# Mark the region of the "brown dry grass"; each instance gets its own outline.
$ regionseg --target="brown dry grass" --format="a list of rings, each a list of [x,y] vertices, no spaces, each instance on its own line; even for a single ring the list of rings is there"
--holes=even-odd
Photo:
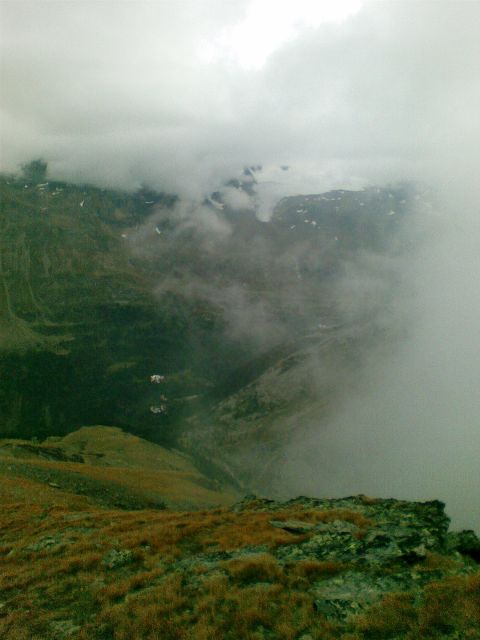
[[[310,580],[314,580],[323,577],[332,576],[347,570],[349,566],[347,564],[331,561],[306,560],[302,560],[293,564],[292,569],[292,573],[300,577]]]
[[[196,512],[145,511],[130,512],[102,509],[89,504],[87,500],[57,489],[45,489],[36,482],[13,479],[2,484],[4,504],[0,513],[1,557],[0,589],[6,602],[0,618],[0,636],[8,638],[48,638],[51,631],[50,625],[64,610],[63,617],[80,622],[84,630],[79,637],[152,638],[224,638],[228,628],[241,629],[245,638],[254,638],[258,625],[265,625],[286,638],[293,638],[299,629],[307,628],[313,610],[311,599],[292,590],[293,582],[272,556],[267,554],[241,561],[232,561],[223,568],[224,575],[216,579],[200,568],[197,573],[203,585],[199,594],[191,590],[184,575],[165,575],[169,563],[198,552],[240,549],[250,545],[265,545],[271,548],[305,539],[269,525],[272,513],[252,512],[237,514],[223,508]],[[134,551],[134,562],[115,570],[109,569],[101,560],[113,548]],[[324,515],[292,509],[275,514],[276,519],[300,518],[309,521],[319,521]],[[51,546],[42,547],[43,540],[53,540]],[[265,588],[260,588],[255,582],[265,582]]]
[[[21,460],[22,463],[38,468],[44,471],[67,473],[78,475],[105,483],[111,483],[128,491],[134,496],[138,496],[139,502],[143,498],[149,500],[164,501],[167,505],[172,507],[207,508],[216,505],[228,506],[234,503],[237,498],[237,494],[228,488],[218,489],[208,488],[208,483],[203,475],[196,472],[180,470],[160,470],[156,471],[116,466],[112,467],[94,465],[85,463],[57,462],[42,460]],[[47,485],[39,483],[39,487],[43,487],[46,494],[53,490]],[[10,479],[20,484],[25,481],[21,478]]]
[[[238,558],[230,560],[223,564],[229,576],[236,582],[242,583],[261,582],[279,583],[283,581],[284,574],[278,564],[277,560],[270,554],[258,554],[242,558]]]
[[[440,554],[428,552],[424,560],[416,565],[415,566],[415,570],[420,573],[431,573],[439,571],[447,571],[455,569],[459,567],[460,563],[451,558],[446,557]]]
[[[419,629],[423,632],[433,628],[439,632],[448,632],[453,629],[460,630],[465,634],[465,638],[471,637],[472,630],[476,629],[480,637],[480,574],[467,577],[450,577],[445,580],[432,583],[426,587],[424,602],[419,614]]]
[[[389,595],[383,599],[380,603],[374,606],[366,613],[360,616],[356,622],[356,625],[359,631],[364,633],[367,637],[378,638],[387,638],[391,635],[405,632],[410,629],[416,618],[416,613],[413,605],[412,598],[409,594],[398,593]]]
[[[238,586],[231,583],[226,576],[211,577],[194,591],[178,574],[169,577],[153,591],[130,600],[123,606],[117,605],[104,610],[98,618],[98,622],[103,628],[106,636],[119,640],[134,638],[149,640],[160,638],[164,640],[198,640],[205,639],[232,640],[237,639],[256,640],[262,636],[262,629],[275,638],[294,640],[303,632],[308,630],[314,638],[333,639],[333,626],[322,620],[313,620],[312,614],[313,610],[312,601],[308,595],[289,591],[279,584]],[[87,628],[82,638],[89,638]]]
[[[459,630],[459,637],[473,640],[480,623],[480,575],[449,579],[433,583],[425,589],[422,602],[417,607],[406,594],[390,595],[347,627],[333,625],[316,613],[308,590],[313,581],[323,580],[349,568],[341,563],[306,560],[281,565],[273,555],[278,547],[308,539],[310,534],[299,536],[271,526],[270,520],[299,520],[315,523],[340,519],[353,523],[365,530],[372,524],[356,511],[340,510],[318,511],[296,507],[273,512],[251,511],[236,513],[223,508],[193,512],[151,511],[122,512],[95,507],[84,498],[54,489],[44,489],[34,481],[6,479],[1,485],[0,540],[0,637],[10,640],[53,640],[52,623],[59,620],[70,620],[82,628],[71,640],[238,640],[257,640],[265,636],[282,640],[296,640],[307,633],[315,640],[352,640],[383,639],[403,633],[407,640],[431,639],[454,628]],[[190,558],[192,554],[244,549],[250,546],[267,546],[269,553],[243,555],[212,567],[202,562],[172,572],[172,562]],[[133,551],[132,562],[116,568],[109,568],[102,560],[113,549]],[[427,558],[425,568],[432,572],[441,566],[445,559],[431,555]],[[42,548],[42,541],[50,539],[54,542]]]
[[[420,605],[415,607],[411,595],[402,593],[389,595],[356,620],[355,625],[358,630],[363,633],[362,637],[381,640],[402,632],[407,640],[433,639],[453,634],[453,637],[465,639],[469,638],[476,639],[480,638],[480,573],[469,576],[460,576],[450,577],[430,584],[425,587]]]

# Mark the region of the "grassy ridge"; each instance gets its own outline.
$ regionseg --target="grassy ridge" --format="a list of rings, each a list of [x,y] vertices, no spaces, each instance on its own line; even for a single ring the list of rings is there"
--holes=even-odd
[[[356,499],[318,503],[301,500],[283,504],[249,501],[233,509],[222,508],[193,512],[154,511],[124,512],[93,507],[85,498],[39,487],[31,481],[5,479],[1,486],[2,511],[0,519],[2,572],[0,578],[0,635],[11,640],[43,640],[55,638],[92,639],[205,640],[315,639],[328,640],[479,638],[480,629],[480,574],[474,563],[460,555],[436,549],[408,560],[400,558],[375,569],[374,555],[379,543],[370,545],[370,561],[343,557],[347,551],[340,545],[337,558],[325,559],[312,553],[318,534],[351,528],[358,548],[379,529],[382,513],[398,511],[397,517],[416,514],[419,529],[430,520],[430,535],[434,530],[431,507],[400,505]],[[378,588],[373,599],[363,598],[373,580],[384,585],[400,574],[410,580],[397,590]],[[345,585],[352,583],[352,575],[358,580],[357,610],[342,612],[349,597]],[[345,591],[343,598],[321,596],[336,585]],[[292,530],[304,524],[301,534]]]
[[[250,496],[235,504],[235,492],[205,478],[186,455],[167,450],[114,427],[85,427],[62,438],[50,438],[44,443],[16,440],[0,440],[0,637],[10,640],[192,640],[213,638],[220,640],[360,640],[475,639],[480,637],[480,542],[472,532],[450,533],[442,502],[413,503],[360,496],[341,499],[298,498],[284,503]]]
[[[16,440],[0,440],[0,474],[38,483],[39,493],[42,486],[54,488],[61,494],[84,495],[92,505],[136,510],[149,507],[158,508],[199,508],[220,504],[224,505],[231,504],[237,495],[228,487],[222,486],[218,481],[210,480],[197,470],[190,458],[176,451],[172,451],[112,427],[85,427],[63,438],[49,439],[46,443],[38,444]]]

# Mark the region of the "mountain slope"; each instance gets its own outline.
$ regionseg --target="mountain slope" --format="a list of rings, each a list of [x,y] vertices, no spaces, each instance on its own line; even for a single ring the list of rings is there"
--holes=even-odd
[[[0,391],[0,435],[30,437],[63,434],[83,424],[118,424],[155,438],[160,429],[163,439],[177,407],[173,404],[161,419],[151,409],[162,404],[160,395],[187,396],[202,386],[204,373],[215,354],[209,356],[208,327],[200,311],[178,296],[171,296],[168,304],[159,305],[153,291],[164,276],[153,265],[133,254],[131,239],[151,213],[153,207],[169,209],[175,199],[161,194],[141,191],[132,195],[89,187],[53,182],[36,184],[4,176],[0,180],[1,200],[0,223],[0,373],[2,380]],[[151,384],[150,377],[158,372],[170,376],[162,388]]]
[[[33,444],[29,441],[13,440],[0,440],[0,475],[7,478],[16,477],[35,483],[38,489],[38,495],[53,493],[65,500],[71,495],[81,494],[92,504],[128,509],[157,508],[199,508],[231,504],[237,495],[232,488],[211,480],[198,471],[191,458],[177,451],[167,450],[155,444],[124,432],[117,428],[96,426],[82,428],[62,438],[50,438],[42,444]]]
[[[267,295],[287,333],[275,343],[232,371],[210,396],[210,404],[185,421],[179,429],[181,446],[213,462],[242,486],[258,491],[278,491],[285,445],[295,440],[303,425],[310,423],[321,425],[359,378],[362,362],[370,350],[381,344],[394,345],[398,326],[387,327],[384,322],[385,312],[394,301],[400,285],[396,261],[408,248],[404,232],[413,193],[407,187],[396,189],[371,189],[360,192],[336,191],[324,194],[284,198],[277,206],[270,224],[276,250],[273,273]]]
[[[281,444],[291,437],[305,414],[327,415],[349,376],[357,376],[363,356],[374,343],[385,339],[385,328],[378,325],[376,315],[390,303],[398,286],[394,259],[405,249],[400,237],[413,191],[405,187],[287,197],[278,204],[269,223],[259,221],[252,210],[233,210],[221,201],[221,194],[201,205],[176,203],[174,197],[144,189],[132,194],[36,179],[1,176],[0,247],[1,264],[0,341],[0,436],[31,438],[65,434],[87,424],[111,424],[165,445],[186,448],[207,473],[225,474],[242,485],[253,485],[260,458],[263,470],[274,467]],[[344,290],[351,275],[375,284],[373,292]]]

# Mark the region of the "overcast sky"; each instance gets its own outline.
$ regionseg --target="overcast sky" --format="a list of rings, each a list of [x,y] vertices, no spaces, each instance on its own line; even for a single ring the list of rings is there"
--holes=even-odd
[[[480,2],[431,0],[364,2],[360,0],[241,0],[87,1],[1,0],[1,167],[10,170],[33,157],[44,156],[55,175],[133,188],[144,182],[190,195],[207,193],[246,164],[261,163],[270,169],[286,163],[292,167],[287,177],[293,191],[309,191],[341,185],[422,176],[431,171],[430,161],[438,162],[439,148],[455,153],[459,144],[478,138],[480,36],[479,31]]]

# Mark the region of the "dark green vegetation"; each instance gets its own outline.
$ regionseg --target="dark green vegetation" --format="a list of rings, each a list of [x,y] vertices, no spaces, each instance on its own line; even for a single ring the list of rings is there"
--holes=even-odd
[[[159,403],[149,375],[159,372],[170,377],[161,392],[175,397],[195,393],[202,385],[201,377],[216,355],[209,356],[212,341],[202,336],[210,331],[202,313],[188,302],[172,296],[161,304],[153,296],[160,277],[152,264],[133,255],[130,237],[148,218],[153,206],[171,207],[175,198],[143,190],[131,195],[89,187],[53,182],[37,184],[3,176],[0,181],[1,198],[0,235],[0,432],[1,436],[36,437],[66,433],[83,424],[109,423],[124,426],[161,439],[157,432],[167,428],[176,408],[174,403],[161,422],[148,408]]]

